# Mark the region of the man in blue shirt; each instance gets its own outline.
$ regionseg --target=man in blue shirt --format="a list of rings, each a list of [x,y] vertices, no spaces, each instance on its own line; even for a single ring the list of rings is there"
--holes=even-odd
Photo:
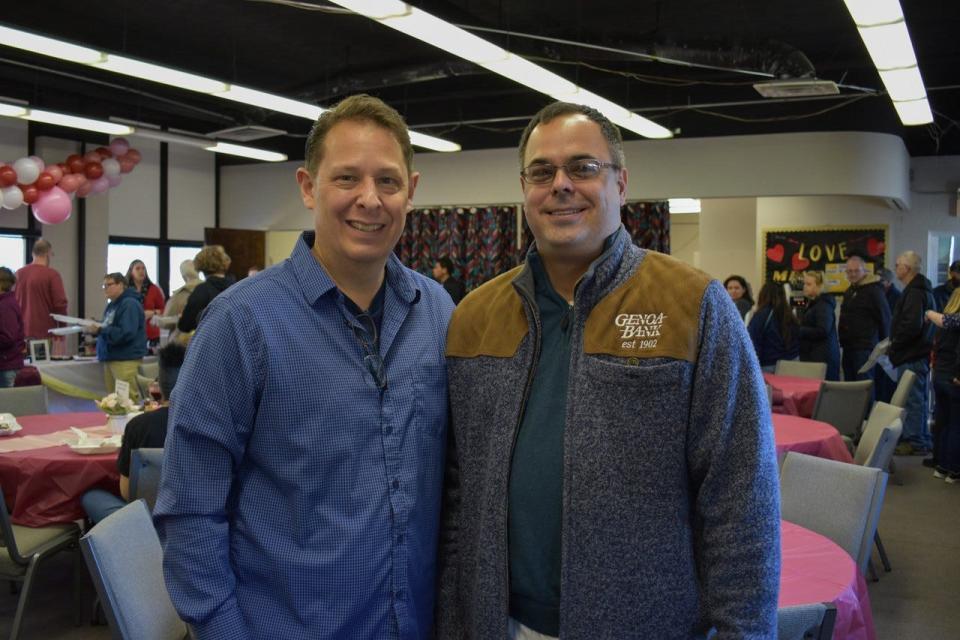
[[[412,150],[405,124],[395,110],[369,96],[353,96],[322,115],[307,138],[305,167],[296,172],[303,202],[314,214],[315,231],[304,233],[289,259],[229,288],[211,303],[192,341],[173,396],[162,481],[154,514],[164,547],[164,573],[172,602],[200,638],[309,638],[418,639],[430,636],[434,602],[435,560],[447,415],[447,388],[443,342],[453,303],[440,285],[404,267],[392,253],[411,207],[418,174],[412,171]]]

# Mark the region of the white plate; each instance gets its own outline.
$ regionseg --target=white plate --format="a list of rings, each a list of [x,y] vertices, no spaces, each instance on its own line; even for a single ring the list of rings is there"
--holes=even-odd
[[[92,445],[88,444],[81,445],[71,444],[66,445],[73,451],[82,455],[90,455],[105,454],[115,452],[120,448],[119,445],[111,443],[97,443]]]

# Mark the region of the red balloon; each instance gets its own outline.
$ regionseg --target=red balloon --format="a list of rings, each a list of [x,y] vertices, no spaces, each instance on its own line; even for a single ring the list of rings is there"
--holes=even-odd
[[[86,178],[81,174],[65,174],[60,182],[58,186],[66,192],[71,193],[77,190],[81,183],[80,181],[81,177]]]
[[[139,151],[131,148],[124,156],[135,164],[134,165],[138,164],[142,159],[141,155]]]
[[[6,188],[15,185],[18,179],[16,172],[11,166],[0,167],[0,187]]]
[[[119,162],[120,162],[120,169],[122,174],[128,173],[132,171],[135,165],[135,163],[128,159],[122,157]]]
[[[46,171],[41,172],[34,184],[40,192],[47,191],[54,187],[56,183],[56,181],[52,175]]]
[[[113,153],[109,148],[101,146],[102,147],[97,147],[95,151],[104,159],[108,158],[113,157]]]
[[[20,187],[23,194],[23,202],[26,204],[32,204],[38,200],[40,192],[35,185],[31,184],[32,185],[22,186]]]
[[[88,161],[85,165],[83,171],[86,177],[91,180],[95,180],[99,178],[103,175],[103,169],[101,163],[98,161]]]
[[[95,162],[101,162],[102,158],[98,152],[94,150],[91,150],[84,154],[83,158],[86,163]]]
[[[67,165],[70,173],[80,174],[84,172],[85,162],[82,156],[74,154],[69,157],[67,161]]]

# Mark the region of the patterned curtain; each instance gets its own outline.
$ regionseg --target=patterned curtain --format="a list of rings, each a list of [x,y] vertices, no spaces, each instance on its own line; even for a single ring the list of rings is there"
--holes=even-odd
[[[456,265],[453,275],[463,281],[468,291],[517,265],[523,255],[516,249],[516,206],[487,206],[483,207],[455,207],[415,209],[408,214],[405,228],[395,251],[402,262],[409,267],[429,276],[436,260],[443,256],[449,257]]]
[[[669,210],[668,203],[664,201],[656,202],[629,202],[624,205],[621,211],[621,215],[624,226],[630,234],[635,244],[641,248],[650,249],[668,254],[670,253],[670,235]]]

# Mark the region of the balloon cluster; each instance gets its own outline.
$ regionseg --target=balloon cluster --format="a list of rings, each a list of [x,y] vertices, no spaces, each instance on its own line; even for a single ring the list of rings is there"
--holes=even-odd
[[[125,138],[115,138],[108,147],[100,147],[83,155],[72,154],[63,162],[47,166],[38,156],[21,157],[11,165],[0,162],[0,208],[13,209],[25,204],[30,205],[35,219],[44,224],[57,224],[68,220],[72,211],[72,196],[85,197],[89,195],[102,193],[120,184],[123,174],[129,173],[141,159],[140,152],[132,148]]]

